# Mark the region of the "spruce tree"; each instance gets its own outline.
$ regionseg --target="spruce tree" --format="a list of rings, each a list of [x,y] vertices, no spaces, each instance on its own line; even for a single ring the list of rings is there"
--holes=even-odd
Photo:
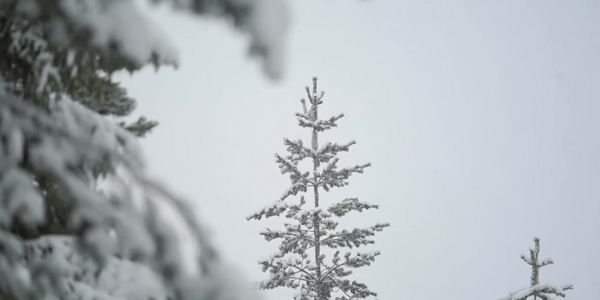
[[[569,284],[563,285],[562,287],[545,284],[540,284],[539,275],[540,269],[543,267],[554,263],[553,260],[549,258],[541,260],[539,259],[540,245],[540,239],[536,237],[534,239],[534,248],[529,248],[529,256],[521,255],[522,260],[531,267],[530,286],[509,294],[507,297],[500,299],[503,300],[525,300],[531,297],[535,300],[539,299],[544,300],[552,300],[556,298],[553,296],[566,297],[565,291],[573,289],[573,285]]]
[[[51,101],[67,98],[80,103],[98,114],[115,118],[128,117],[136,108],[136,100],[128,96],[126,89],[113,79],[111,75],[115,71],[127,70],[132,72],[140,68],[145,64],[136,64],[126,57],[115,52],[109,54],[90,47],[80,38],[74,36],[69,46],[53,43],[51,30],[44,28],[44,22],[34,19],[23,7],[23,1],[4,0],[0,2],[0,62],[0,73],[6,91],[25,99],[39,107],[48,108]],[[10,230],[22,238],[30,239],[49,234],[70,234],[75,233],[69,227],[68,217],[71,207],[52,178],[35,170],[28,160],[22,160],[20,166],[30,172],[44,199],[46,223],[33,226],[16,220]],[[120,125],[139,137],[145,136],[158,123],[141,116],[136,122],[128,124],[121,120]],[[104,166],[98,165],[89,183],[93,185],[93,180],[99,177]]]
[[[352,273],[351,269],[370,265],[380,253],[379,251],[361,252],[346,251],[343,255],[338,248],[356,248],[374,243],[372,237],[390,224],[380,223],[370,227],[339,230],[336,218],[340,218],[353,211],[360,212],[371,209],[377,209],[378,205],[366,203],[354,198],[348,198],[338,202],[322,200],[323,192],[348,185],[350,176],[357,173],[362,174],[365,168],[370,167],[370,163],[340,168],[339,164],[339,152],[346,152],[357,142],[353,141],[344,144],[324,143],[319,147],[319,133],[336,127],[343,114],[324,119],[319,118],[319,108],[323,103],[324,92],[317,92],[317,77],[313,78],[312,91],[306,86],[307,102],[302,98],[302,112],[296,114],[298,125],[311,131],[312,139],[308,145],[301,140],[284,139],[288,156],[275,155],[277,163],[282,174],[289,174],[291,185],[275,203],[248,217],[248,220],[282,216],[292,221],[285,224],[283,230],[268,230],[260,233],[267,241],[280,240],[279,251],[268,258],[259,261],[263,272],[270,271],[270,278],[259,283],[261,289],[271,289],[279,287],[285,287],[299,290],[294,299],[299,300],[326,300],[330,299],[343,300],[360,299],[377,295],[363,283],[347,279]],[[312,167],[310,171],[300,170],[299,163],[305,159],[309,160]],[[312,201],[307,201],[306,195],[311,195]]]
[[[149,178],[137,139],[157,124],[142,117],[130,124],[122,120],[134,110],[136,102],[112,76],[116,72],[135,72],[147,66],[177,65],[177,51],[158,27],[137,6],[138,2],[133,0],[0,0],[0,299],[179,299],[238,299],[248,297],[242,292],[230,288],[232,275],[222,262],[187,203],[174,196],[159,183]],[[218,17],[250,36],[250,51],[261,58],[267,76],[274,78],[280,75],[280,59],[286,19],[285,5],[282,1],[171,0],[159,1],[200,17]],[[198,251],[193,263],[199,272],[191,274],[184,271],[178,239],[162,213],[164,206],[171,207],[192,236],[192,242]],[[100,190],[95,181],[101,177],[110,182],[110,189]],[[273,31],[265,19],[280,21]],[[132,287],[124,295],[118,285]],[[130,279],[144,284],[133,284]]]

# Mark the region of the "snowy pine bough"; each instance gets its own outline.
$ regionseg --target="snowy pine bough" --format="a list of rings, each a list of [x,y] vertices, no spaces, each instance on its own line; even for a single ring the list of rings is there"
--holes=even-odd
[[[320,192],[349,185],[349,179],[353,174],[362,173],[371,163],[347,167],[340,167],[338,153],[348,151],[355,141],[343,144],[326,143],[319,147],[319,133],[336,127],[343,114],[319,120],[318,109],[323,103],[324,92],[317,92],[317,79],[313,78],[312,92],[308,86],[306,91],[309,102],[302,98],[302,112],[296,114],[298,125],[312,131],[312,139],[307,146],[302,140],[283,139],[288,152],[287,156],[275,155],[277,163],[282,174],[289,174],[291,185],[275,203],[248,217],[249,220],[284,216],[292,222],[284,224],[284,230],[267,229],[260,233],[267,241],[280,240],[279,251],[267,258],[259,261],[263,271],[269,271],[270,278],[260,282],[260,289],[271,289],[279,287],[286,287],[298,290],[294,300],[346,300],[361,299],[377,295],[363,283],[348,279],[352,269],[370,265],[380,253],[379,251],[361,252],[341,252],[338,248],[356,248],[374,243],[373,236],[387,227],[389,223],[380,223],[367,228],[339,229],[336,218],[340,218],[351,212],[360,212],[371,209],[377,209],[378,205],[366,203],[352,197],[324,206]],[[312,162],[312,170],[304,171],[299,168],[299,163],[306,159]],[[304,196],[308,194],[312,195],[309,203]]]
[[[542,267],[553,264],[553,260],[549,258],[541,260],[539,259],[540,245],[540,239],[536,237],[534,239],[534,248],[529,248],[529,256],[521,255],[521,259],[526,263],[531,266],[530,286],[519,290],[508,295],[500,300],[525,300],[531,298],[535,300],[538,298],[542,300],[553,300],[557,297],[565,298],[566,296],[565,291],[573,289],[572,284],[567,284],[560,287],[547,284],[540,284],[539,279],[539,272]]]
[[[146,66],[178,65],[177,52],[162,31],[139,9],[135,0],[0,0],[0,299],[12,300],[45,299],[106,299],[110,300],[175,299],[247,299],[253,297],[232,280],[232,271],[222,262],[205,233],[205,226],[201,225],[186,203],[148,176],[137,138],[145,135],[157,123],[142,117],[130,124],[125,120],[135,109],[136,102],[111,75],[118,71],[135,72]],[[211,16],[225,20],[250,37],[250,52],[261,57],[267,76],[277,77],[287,19],[285,6],[281,0],[156,0],[201,17]],[[177,236],[161,212],[166,206],[174,210],[192,238],[196,251],[195,261],[184,263],[197,265],[197,272],[187,272],[184,268]]]

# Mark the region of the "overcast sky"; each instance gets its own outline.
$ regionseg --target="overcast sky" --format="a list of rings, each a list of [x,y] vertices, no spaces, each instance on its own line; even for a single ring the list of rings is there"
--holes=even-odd
[[[358,144],[341,160],[348,165],[370,161],[374,164],[364,175],[356,175],[349,187],[324,196],[325,202],[353,196],[382,205],[379,211],[365,213],[348,224],[357,227],[388,221],[393,226],[376,237],[376,248],[383,252],[375,264],[357,273],[382,299],[430,299],[463,300],[497,299],[529,283],[529,268],[519,258],[532,244],[533,235],[541,238],[543,257],[552,257],[556,264],[542,269],[541,280],[551,284],[575,284],[567,298],[573,300],[600,299],[600,62],[600,3],[596,0],[410,1],[305,0],[289,2],[292,17],[285,79],[275,84],[262,75],[259,65],[245,56],[246,38],[220,22],[194,19],[161,11],[154,15],[182,52],[180,70],[145,71],[123,80],[130,93],[139,100],[139,112],[161,123],[143,142],[151,172],[168,183],[171,188],[193,202],[198,214],[208,223],[223,254],[251,280],[266,278],[255,261],[276,251],[277,244],[264,241],[257,233],[267,225],[277,227],[280,222],[247,222],[244,217],[276,200],[288,186],[287,177],[280,175],[272,154],[285,152],[281,139],[307,137],[306,131],[298,128],[293,114],[301,109],[299,101],[312,76],[319,76],[320,87],[326,92],[323,116],[344,112],[347,116],[324,139],[341,142],[357,139]],[[267,300],[291,299],[292,292],[283,290],[264,293]]]

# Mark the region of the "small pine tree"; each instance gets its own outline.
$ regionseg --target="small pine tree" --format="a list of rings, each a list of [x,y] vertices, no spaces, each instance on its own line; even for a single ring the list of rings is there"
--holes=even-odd
[[[553,296],[566,297],[565,291],[573,289],[572,284],[563,285],[562,287],[554,286],[547,284],[539,284],[539,274],[540,268],[548,265],[553,264],[553,260],[549,258],[539,261],[540,243],[540,239],[536,237],[534,239],[535,247],[529,249],[529,258],[525,255],[521,255],[521,259],[531,267],[530,287],[524,288],[510,294],[506,297],[505,297],[500,300],[524,300],[531,297],[535,300],[539,299],[544,300],[551,300],[555,299]]]
[[[318,119],[318,107],[323,104],[323,92],[317,93],[317,77],[313,81],[312,92],[306,87],[310,108],[304,99],[301,100],[303,111],[296,114],[299,126],[310,129],[313,133],[310,147],[301,140],[293,141],[286,138],[284,142],[289,154],[285,157],[275,154],[276,160],[282,174],[290,174],[291,186],[276,203],[248,217],[247,220],[284,216],[295,224],[285,223],[285,230],[267,230],[260,233],[268,241],[281,240],[278,252],[266,259],[259,261],[263,271],[269,270],[271,274],[270,278],[260,283],[260,289],[272,289],[278,287],[286,287],[299,290],[294,299],[299,300],[325,300],[334,298],[340,300],[360,299],[378,295],[362,283],[345,279],[352,273],[351,269],[370,265],[380,251],[348,253],[342,254],[338,249],[327,263],[325,252],[329,249],[358,247],[374,243],[371,237],[390,225],[386,223],[377,224],[367,228],[336,231],[339,224],[334,218],[340,218],[353,211],[361,212],[370,209],[377,209],[378,205],[362,202],[355,198],[346,199],[322,209],[321,191],[329,191],[333,188],[346,186],[351,175],[362,172],[372,164],[368,163],[347,168],[338,168],[338,153],[348,151],[355,141],[344,144],[326,143],[319,148],[319,133],[337,126],[337,121],[345,115],[341,114],[327,119]],[[299,194],[312,193],[313,205],[307,204],[304,194],[300,196],[296,203],[289,203],[291,197]],[[312,172],[300,170],[298,164],[305,159],[312,160]]]

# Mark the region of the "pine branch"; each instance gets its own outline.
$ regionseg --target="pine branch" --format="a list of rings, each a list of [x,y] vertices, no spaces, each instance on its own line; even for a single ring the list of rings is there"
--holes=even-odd
[[[139,137],[143,137],[147,134],[154,128],[158,125],[158,122],[154,121],[148,120],[144,117],[140,117],[137,121],[131,124],[127,124],[124,122],[118,123],[127,130],[131,132],[135,135]]]
[[[282,239],[279,249],[281,254],[293,253],[297,253],[299,254],[304,253],[308,249],[314,247],[314,242],[311,236],[311,232],[306,230],[298,231],[298,233],[293,232],[289,229],[288,232],[278,231],[273,231],[267,228],[267,230],[259,233],[264,237],[266,241],[269,241],[277,239]]]
[[[342,297],[335,299],[348,300],[357,299],[361,299],[366,298],[370,296],[377,296],[377,293],[370,291],[365,284],[355,281],[350,282],[349,280],[334,280],[334,284],[340,288],[348,298]],[[348,293],[352,294],[351,297]]]
[[[329,267],[324,264],[322,265],[327,268],[327,272],[322,275],[323,279],[327,277],[331,274],[335,272],[335,276],[339,278],[342,278],[353,273],[350,271],[346,271],[342,268],[347,265],[347,262],[342,262],[344,263],[338,264],[338,263],[340,259],[339,255],[340,251],[336,251],[334,255],[333,264],[335,264],[331,267]]]
[[[374,209],[378,209],[380,205],[368,204],[370,203],[361,202],[356,198],[347,198],[338,203],[333,204],[326,210],[329,212],[338,217],[341,217],[352,211],[356,211],[361,212],[364,210]]]
[[[344,288],[335,280],[331,281],[337,286],[339,291],[342,291],[343,294],[348,297],[348,300],[350,300],[354,298],[354,295],[352,295],[352,296],[348,294]]]
[[[341,187],[345,186],[349,184],[348,180],[350,176],[356,173],[362,174],[364,171],[364,169],[372,165],[369,163],[348,168],[344,168],[338,171],[337,168],[338,158],[334,158],[332,162],[326,167],[320,175],[317,184],[323,187],[327,192],[332,187]]]
[[[276,160],[279,165],[282,174],[290,173],[290,179],[293,185],[287,190],[286,190],[280,198],[281,202],[291,195],[296,195],[300,192],[305,192],[309,186],[314,186],[314,181],[310,180],[308,177],[310,173],[308,172],[302,173],[297,167],[297,162],[295,163],[275,153]]]
[[[291,173],[299,177],[295,182],[301,180],[301,178],[304,182],[309,183],[313,183],[304,175],[307,173],[302,173],[297,167],[296,163],[293,162],[287,159],[282,157],[278,154],[275,154],[276,160],[276,161],[279,165],[282,174],[289,173]]]
[[[279,216],[284,212],[290,208],[290,205],[283,201],[277,201],[277,202],[245,218],[248,220],[255,219],[255,220],[259,220],[263,217],[268,218],[275,216]]]
[[[289,197],[290,196],[294,196],[298,194],[300,192],[306,192],[308,187],[307,185],[302,182],[296,182],[287,190],[283,193],[279,200],[282,201]]]
[[[270,241],[276,239],[290,239],[294,238],[298,240],[305,240],[311,243],[313,242],[310,238],[310,234],[311,232],[307,230],[303,231],[298,231],[302,233],[296,233],[290,230],[286,231],[287,232],[281,231],[275,231],[268,228],[267,227],[266,231],[260,232],[260,236],[261,235],[266,239],[264,240]],[[305,232],[309,234],[307,235],[301,235],[303,234],[300,234]]]
[[[546,284],[539,284],[534,286],[522,289],[522,290],[510,294],[506,297],[500,300],[525,300],[530,297],[535,296],[541,297],[542,296],[548,296],[555,295],[563,298],[567,296],[564,291],[572,289],[572,285],[565,286],[564,288],[553,286]]]
[[[302,97],[301,102],[302,106],[304,115],[308,115],[308,112],[305,99],[303,98]]]
[[[303,273],[314,281],[318,280],[317,279],[305,269],[297,266],[298,265],[295,265],[291,266],[295,268],[299,271]]]
[[[556,298],[554,296],[545,294],[541,294],[536,296],[543,300],[556,300]]]
[[[548,265],[553,264],[553,260],[550,258],[548,258],[543,260],[538,263],[538,267],[542,267]]]
[[[330,117],[329,119],[323,120],[312,120],[312,116],[313,112],[312,111],[309,115],[297,113],[296,116],[297,116],[298,126],[306,128],[311,128],[317,131],[317,132],[321,132],[337,127],[337,121],[345,116],[342,114]]]
[[[521,255],[521,259],[526,263],[529,265],[533,265],[536,263],[530,259],[531,258],[524,256],[526,255]]]
[[[260,284],[260,289],[270,289],[282,286],[297,286],[300,284],[292,282],[295,280],[300,281],[304,281],[308,283],[313,283],[317,281],[313,274],[311,274],[310,270],[298,264],[298,263],[303,264],[303,259],[301,263],[297,257],[294,261],[291,257],[285,258],[282,256],[275,256],[258,262],[263,265],[263,272],[270,268],[271,277],[267,280],[262,281]],[[298,273],[302,275],[301,277],[297,277]]]
[[[315,153],[314,158],[321,163],[329,162],[332,159],[336,157],[339,152],[348,152],[350,147],[356,143],[356,141],[351,141],[347,144],[327,143],[322,147]]]
[[[315,153],[309,148],[304,146],[302,140],[292,141],[284,137],[284,144],[287,148],[285,149],[291,154],[286,158],[293,163],[296,163],[308,157],[314,157]]]
[[[337,223],[330,219],[331,215],[329,212],[327,212],[320,208],[314,208],[312,209],[300,209],[293,215],[293,219],[297,220],[301,224],[305,226],[310,226],[315,220],[320,223],[326,225],[329,229],[329,227],[334,226],[335,227]]]
[[[332,248],[343,247],[347,247],[351,248],[356,247],[363,245],[373,244],[375,242],[366,237],[374,236],[376,232],[381,232],[385,227],[389,227],[389,223],[383,223],[381,224],[377,224],[368,228],[361,229],[355,228],[351,231],[343,230],[340,232],[330,234],[326,239],[321,240],[322,244]]]

